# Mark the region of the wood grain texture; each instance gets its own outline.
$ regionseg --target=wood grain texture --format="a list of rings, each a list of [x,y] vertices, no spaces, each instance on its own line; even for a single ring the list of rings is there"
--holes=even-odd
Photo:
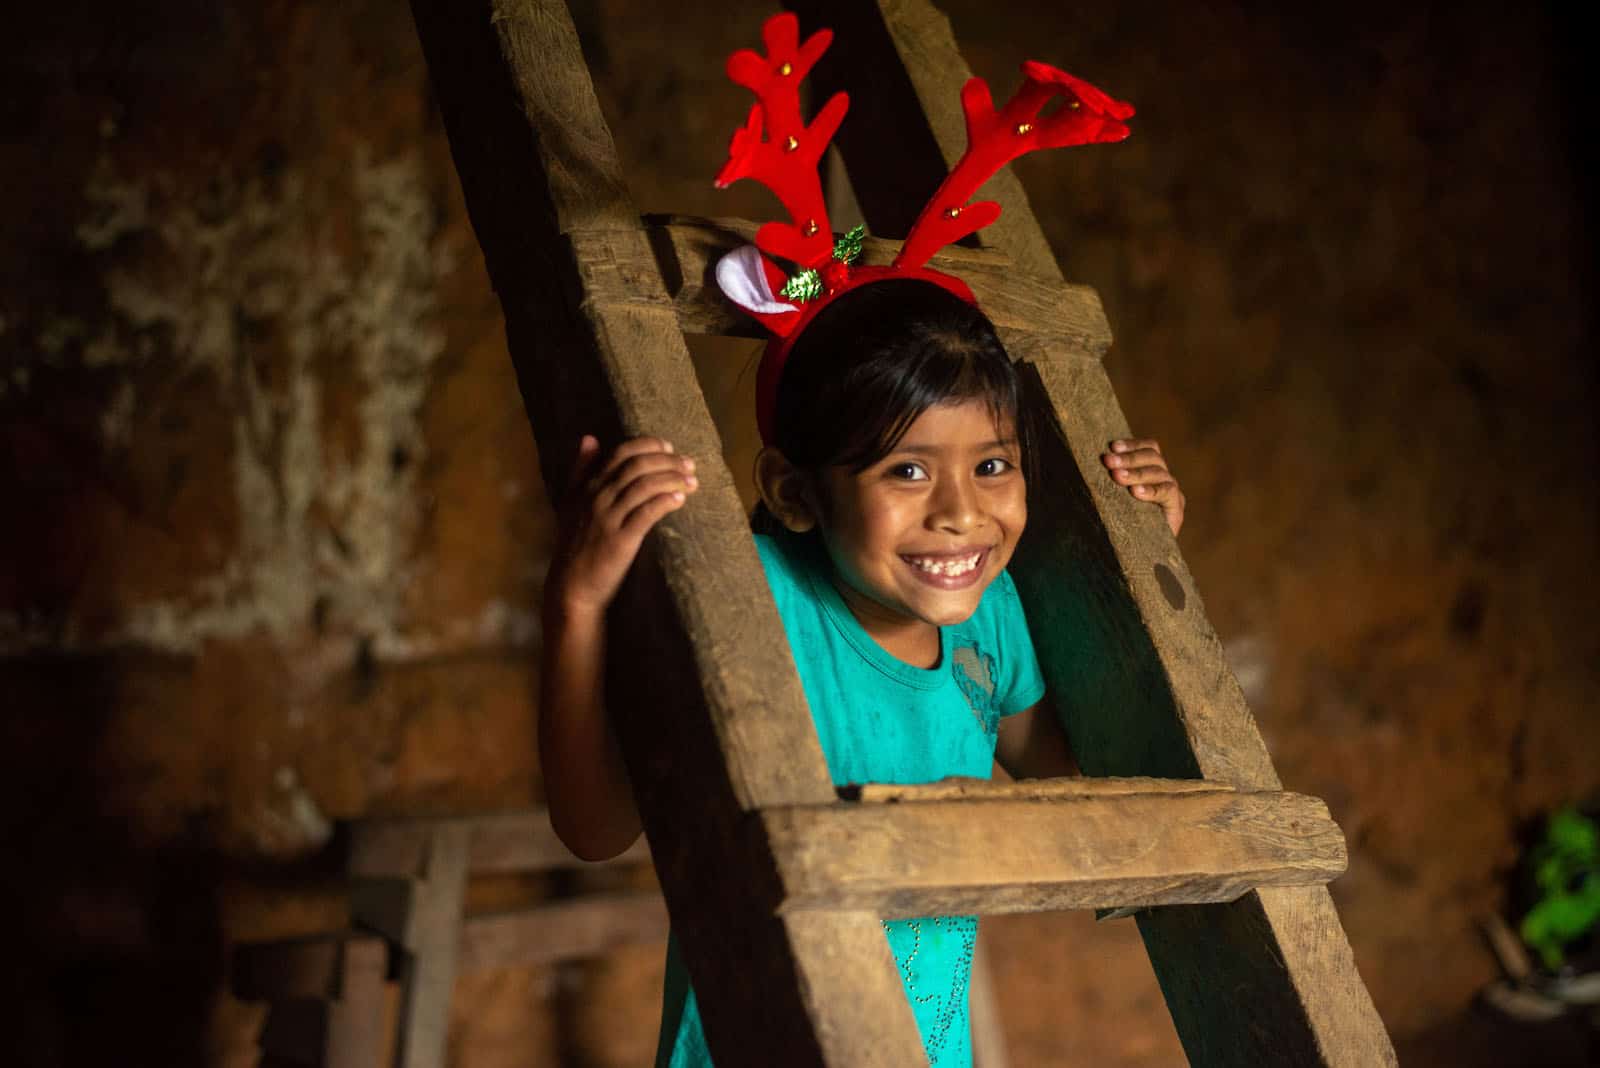
[[[560,497],[581,434],[594,432],[607,447],[638,433],[663,435],[698,462],[699,492],[652,534],[610,613],[607,686],[610,705],[669,911],[701,1003],[708,1040],[719,1063],[850,1064],[838,1050],[881,1046],[904,1053],[921,1047],[886,948],[870,983],[874,1004],[839,1013],[832,1005],[843,996],[827,983],[796,983],[797,968],[819,979],[824,969],[809,960],[835,925],[848,941],[854,921],[818,917],[799,946],[773,912],[779,885],[764,843],[746,814],[768,805],[826,803],[835,795],[736,491],[645,233],[620,181],[620,166],[593,92],[568,12],[561,0],[414,0],[413,9],[472,222],[506,318],[507,340],[552,497]],[[812,1017],[872,1023],[870,1031],[816,1033]]]
[[[1140,508],[1105,479],[1097,455],[1129,429],[1102,368],[1073,351],[1029,352],[1028,387],[1037,425],[1029,527],[1012,566],[1053,695],[1082,766],[1089,774],[1207,778],[1259,790],[1278,789],[1279,781],[1180,554],[1155,509]],[[1140,912],[1139,923],[1191,1062],[1196,1065],[1281,1064],[1393,1065],[1395,1053],[1350,957],[1348,943],[1325,888],[1266,889],[1230,903]],[[853,104],[838,141],[858,201],[874,233],[904,232],[906,207],[895,205],[912,188],[931,190],[966,145],[958,93],[970,74],[945,21],[926,0],[879,0],[869,3],[788,0],[802,18],[802,33],[826,24],[836,31],[835,45],[812,77],[820,92],[848,91]],[[1053,282],[1063,277],[1014,177],[1006,173],[989,182],[982,194],[1003,203],[1001,220],[979,235],[979,244],[1006,252],[1021,269]],[[891,166],[919,172],[910,177],[885,173]]]
[[[1171,789],[1153,783],[1146,792],[1090,792],[1025,799],[908,800],[767,810],[762,815],[785,884],[784,910],[863,909],[890,917],[1200,903],[1232,901],[1256,886],[1322,884],[1346,869],[1345,841],[1320,800],[1290,793]]]
[[[1194,779],[1160,779],[1148,777],[1075,777],[1005,781],[960,777],[954,777],[927,784],[865,784],[839,791],[846,799],[866,803],[881,803],[969,800],[1064,800],[1114,797],[1138,794],[1178,794],[1231,792],[1235,789],[1228,784]]]
[[[468,835],[468,869],[471,874],[533,872],[572,867],[582,864],[557,837],[549,821],[548,808],[538,806],[522,810],[461,817],[429,818],[408,817],[359,821],[350,827],[348,873],[357,878],[413,876],[421,871],[431,833],[436,827],[456,825],[465,827]],[[603,865],[622,865],[649,862],[648,847],[642,839],[631,848]]]
[[[448,1040],[451,998],[454,986],[468,864],[468,830],[460,826],[446,826],[432,831],[421,877],[410,883],[409,907],[399,941],[405,953],[402,969],[402,1016],[397,1057],[398,1068],[432,1068],[443,1063]]]
[[[969,285],[1015,359],[1049,351],[1072,351],[1097,359],[1108,349],[1112,336],[1097,294],[1090,287],[1042,280],[1018,273],[1009,257],[994,251],[952,247],[935,256],[928,266],[958,276]],[[752,242],[758,225],[744,220],[654,216],[646,219],[658,266],[684,333],[765,336],[756,323],[720,294],[713,272],[718,258],[735,248]],[[897,255],[901,242],[869,237],[863,244],[862,264],[888,264]]]
[[[551,964],[594,957],[624,945],[666,941],[669,922],[663,901],[658,894],[642,892],[595,895],[569,901],[559,901],[528,908],[469,916],[463,926],[459,969],[464,973],[494,968]]]
[[[314,1065],[326,1068],[371,1068],[392,1063],[394,1048],[394,990],[387,976],[387,948],[380,939],[351,937],[335,940],[339,951],[328,959],[331,967],[325,979],[330,988],[322,993],[280,994],[270,1006],[257,1041],[263,1065]],[[309,963],[310,958],[301,953],[301,964]]]
[[[879,916],[871,912],[797,912],[782,916],[782,922],[796,956],[794,980],[801,988],[818,992],[811,1007],[823,1064],[867,1068],[899,1068],[926,1063],[915,1020]],[[739,1063],[762,1064],[799,1063],[773,1041],[764,1058]]]

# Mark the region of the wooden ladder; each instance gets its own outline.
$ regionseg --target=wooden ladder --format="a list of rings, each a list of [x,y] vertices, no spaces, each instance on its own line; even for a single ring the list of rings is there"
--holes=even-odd
[[[1028,532],[1012,566],[1047,678],[1086,780],[867,788],[846,800],[833,788],[723,451],[688,355],[684,334],[751,334],[709,279],[716,257],[753,237],[750,222],[642,218],[633,205],[564,0],[412,0],[470,216],[496,290],[547,486],[559,493],[580,435],[662,434],[699,461],[700,493],[653,534],[612,615],[608,693],[653,857],[720,1065],[908,1065],[924,1059],[880,917],[1083,908],[1132,908],[1192,1065],[1384,1065],[1396,1062],[1324,884],[1345,867],[1344,841],[1321,802],[1284,792],[1173,539],[1155,509],[1138,508],[1104,476],[1098,457],[1106,442],[1130,432],[1100,362],[1111,336],[1096,294],[1065,282],[1015,177],[1004,171],[985,190],[1005,208],[979,249],[951,249],[930,264],[966,279],[1019,364],[1034,407],[1055,413],[1041,440]],[[965,145],[957,92],[969,75],[944,18],[923,0],[791,2],[805,33],[831,25],[836,43],[810,77],[820,99],[845,88],[853,108],[836,141],[871,232],[901,235]],[[895,243],[872,241],[867,262],[883,262]]]

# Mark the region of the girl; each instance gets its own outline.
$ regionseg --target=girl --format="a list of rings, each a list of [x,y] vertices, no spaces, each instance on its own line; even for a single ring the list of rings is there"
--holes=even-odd
[[[1016,373],[991,324],[975,306],[926,280],[898,279],[865,284],[824,306],[793,346],[778,385],[772,433],[755,466],[761,504],[753,521],[758,547],[834,782],[927,782],[951,776],[986,776],[995,760],[1019,779],[1076,772],[1056,717],[1038,707],[1045,690],[1016,592],[1005,568],[1026,524],[1025,456]],[[657,438],[629,440],[601,462],[597,441],[584,438],[546,594],[540,742],[552,820],[559,835],[581,858],[601,859],[620,853],[640,835],[640,823],[602,701],[603,616],[648,530],[695,491],[694,462]],[[977,920],[974,916],[885,921],[886,932],[932,1065],[971,1064],[966,992]],[[1140,499],[1160,504],[1175,535],[1183,522],[1184,498],[1154,441],[1118,441],[1103,458],[1112,476]],[[693,994],[674,947],[670,947],[659,1066],[710,1065]]]

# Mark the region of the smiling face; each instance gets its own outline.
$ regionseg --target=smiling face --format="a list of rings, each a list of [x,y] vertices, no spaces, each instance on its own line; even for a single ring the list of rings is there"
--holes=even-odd
[[[974,613],[987,587],[1008,563],[1026,522],[1025,487],[1014,420],[1004,419],[999,426],[989,404],[977,399],[932,406],[921,414],[887,455],[858,473],[842,467],[827,468],[819,480],[820,525],[842,597],[866,630],[891,653],[913,662],[925,660],[930,644],[936,658],[939,627],[962,622]]]

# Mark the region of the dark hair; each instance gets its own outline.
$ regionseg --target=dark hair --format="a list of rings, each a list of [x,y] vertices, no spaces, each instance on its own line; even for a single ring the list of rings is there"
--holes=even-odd
[[[929,407],[957,400],[978,399],[987,403],[998,422],[1018,420],[1020,387],[1015,369],[989,320],[979,309],[934,283],[909,278],[871,283],[842,296],[818,313],[791,349],[777,392],[772,444],[801,470],[816,471],[835,465],[861,471],[890,453],[912,423]]]

